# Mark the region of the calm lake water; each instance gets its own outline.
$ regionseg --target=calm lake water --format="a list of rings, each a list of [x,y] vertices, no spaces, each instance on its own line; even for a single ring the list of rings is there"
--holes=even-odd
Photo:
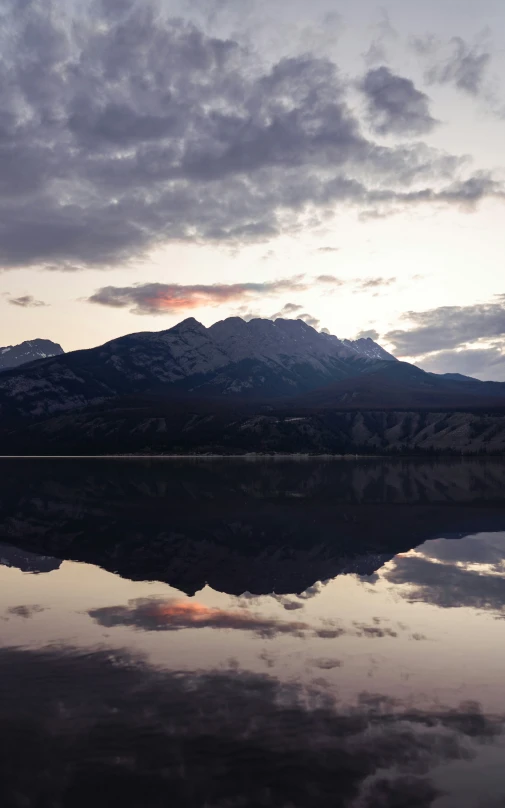
[[[162,807],[201,808],[339,808],[497,808],[505,805],[505,469],[504,461],[142,460],[41,460],[0,460],[0,804],[1,808]]]

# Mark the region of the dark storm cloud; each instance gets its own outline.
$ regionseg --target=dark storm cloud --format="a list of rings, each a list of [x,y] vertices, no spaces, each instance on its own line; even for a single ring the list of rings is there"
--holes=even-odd
[[[448,349],[452,349],[481,340],[488,340],[505,337],[505,295],[499,295],[495,302],[460,307],[456,306],[447,306],[420,312],[408,312],[403,317],[415,326],[409,330],[396,329],[386,334],[385,338],[395,346],[396,353],[400,356],[419,356]]]
[[[378,134],[413,135],[421,135],[431,132],[438,122],[430,115],[430,100],[427,95],[418,90],[411,80],[392,73],[387,67],[383,66],[369,71],[361,82],[360,87],[366,98],[369,118],[372,127]]]
[[[209,305],[217,305],[228,302],[274,294],[285,291],[302,291],[308,288],[299,275],[289,279],[259,283],[250,283],[199,285],[190,285],[151,283],[138,284],[128,287],[119,287],[109,286],[100,288],[88,298],[88,302],[114,308],[129,308],[133,314],[169,314]]]
[[[482,91],[486,71],[491,59],[490,54],[468,44],[461,37],[456,37],[451,40],[452,52],[448,57],[429,68],[426,75],[429,83],[447,84],[452,83],[459,89],[469,94],[476,96]],[[422,41],[416,40],[418,44],[418,52],[422,47]],[[429,41],[425,43],[429,45]]]
[[[123,651],[55,649],[39,651],[4,648],[0,650],[1,685],[0,690],[0,775],[4,805],[50,805],[110,807],[111,797],[124,808],[150,807],[173,803],[180,808],[202,805],[278,806],[282,805],[342,808],[349,805],[422,807],[429,805],[430,773],[448,762],[473,759],[483,744],[499,744],[502,718],[487,717],[476,703],[463,703],[453,710],[439,706],[419,712],[383,696],[381,710],[365,699],[349,704],[337,703],[327,691],[279,681],[272,676],[252,674],[235,668],[229,670],[173,671],[153,667]],[[450,789],[454,782],[449,776],[443,780]]]
[[[345,100],[345,85],[332,61],[307,54],[262,66],[256,54],[234,41],[212,37],[187,21],[167,19],[154,3],[88,0],[64,14],[56,0],[5,0],[2,21],[4,35],[0,73],[0,267],[42,266],[79,269],[88,266],[110,266],[124,263],[170,241],[245,243],[267,239],[300,226],[300,217],[310,211],[312,220],[341,204],[370,208],[432,203],[461,204],[501,193],[501,188],[490,176],[487,182],[458,176],[465,162],[421,145],[383,147],[366,138]]]
[[[408,808],[431,808],[437,798],[446,795],[445,791],[437,787],[427,778],[408,776],[404,776],[393,779],[381,778],[373,780],[366,794],[362,803],[363,808],[391,808],[391,806],[408,806]]]
[[[408,588],[397,590],[400,595],[410,602],[424,602],[443,608],[456,608],[463,607],[492,612],[496,616],[505,619],[505,577],[482,573],[448,563],[436,563],[427,558],[416,556],[395,557],[394,567],[383,575],[388,582],[397,586],[408,585]]]
[[[10,298],[8,301],[9,304],[24,308],[41,307],[49,305],[44,302],[36,299],[30,295],[26,295],[15,298]]]

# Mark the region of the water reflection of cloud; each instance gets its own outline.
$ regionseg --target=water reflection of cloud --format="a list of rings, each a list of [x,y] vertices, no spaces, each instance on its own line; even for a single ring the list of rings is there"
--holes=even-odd
[[[432,711],[415,711],[388,697],[366,694],[353,705],[338,706],[326,691],[305,689],[295,683],[281,683],[272,676],[252,674],[240,670],[185,673],[162,671],[122,652],[98,651],[74,652],[1,649],[0,654],[1,681],[0,690],[0,779],[5,805],[70,805],[74,808],[109,808],[111,795],[121,808],[149,808],[170,803],[185,808],[201,805],[280,806],[331,808],[403,806],[425,808],[438,791],[429,776],[433,769],[451,761],[472,759],[483,743],[494,743],[502,732],[501,720],[484,715],[477,704],[463,704],[453,711],[434,706]]]
[[[184,629],[201,629],[206,628],[245,631],[267,639],[282,635],[291,635],[302,639],[309,636],[322,639],[337,639],[345,635],[370,639],[398,637],[398,632],[386,626],[381,626],[381,618],[374,618],[371,624],[355,622],[347,627],[334,620],[325,620],[319,626],[296,620],[285,620],[274,617],[269,617],[250,611],[246,608],[226,609],[208,606],[192,600],[174,599],[142,598],[128,601],[126,605],[116,605],[89,610],[88,614],[101,625],[107,628],[126,626],[145,631],[178,631]]]
[[[408,555],[395,558],[394,562],[382,575],[389,583],[406,588],[397,590],[401,596],[411,602],[424,602],[443,608],[465,607],[493,612],[496,616],[505,618],[505,578],[495,574],[487,574],[455,564],[437,561],[418,555]]]
[[[46,611],[45,607],[43,607],[37,604],[32,605],[21,605],[9,608],[6,613],[9,615],[25,618],[23,619],[29,619],[40,613]]]
[[[342,661],[338,659],[324,658],[310,660],[312,665],[322,670],[330,670],[342,667]]]
[[[505,574],[505,534],[488,534],[462,538],[457,540],[446,540],[442,539],[429,541],[422,545],[422,555],[441,561],[466,565],[486,565],[499,574]]]
[[[105,627],[128,626],[147,631],[176,631],[189,628],[196,629],[201,628],[224,629],[247,631],[266,638],[282,634],[301,636],[311,628],[308,624],[300,621],[285,621],[256,614],[244,609],[229,610],[206,606],[195,601],[176,599],[168,600],[139,599],[129,601],[127,605],[121,605],[99,608],[89,611],[90,616]]]

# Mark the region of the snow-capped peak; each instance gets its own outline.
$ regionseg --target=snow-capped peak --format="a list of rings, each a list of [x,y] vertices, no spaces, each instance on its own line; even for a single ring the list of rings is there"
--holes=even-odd
[[[347,346],[354,349],[361,356],[371,359],[387,361],[398,361],[393,355],[388,352],[372,339],[368,337],[369,338],[360,338],[356,340],[343,340],[343,343]]]
[[[0,371],[20,366],[29,362],[58,355],[65,353],[60,345],[49,340],[39,339],[26,341],[17,345],[0,348]]]

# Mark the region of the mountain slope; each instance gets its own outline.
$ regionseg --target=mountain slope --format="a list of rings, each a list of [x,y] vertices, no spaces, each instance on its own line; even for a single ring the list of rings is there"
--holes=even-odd
[[[370,338],[361,338],[356,340],[343,340],[343,344],[357,351],[362,356],[373,359],[397,362],[398,361],[395,357]]]
[[[60,345],[49,340],[39,339],[34,339],[17,345],[0,348],[0,371],[18,367],[36,360],[64,354],[64,352]]]
[[[6,426],[0,431],[0,455],[32,455],[217,454],[230,455],[252,453],[285,454],[441,454],[468,454],[505,453],[505,407],[485,408],[475,411],[400,409],[301,409],[293,404],[277,407],[224,397],[205,401],[198,398],[177,399],[151,395],[111,400],[99,405],[54,416],[34,423],[26,420]]]
[[[5,482],[0,503],[0,534],[13,544],[44,557],[31,556],[40,572],[48,561],[47,552],[58,558],[94,563],[131,579],[164,581],[190,595],[208,585],[223,593],[300,593],[316,582],[344,573],[369,575],[395,554],[445,534],[461,535],[505,529],[505,466],[500,462],[421,462],[385,461],[241,463],[239,470],[234,463],[118,463],[114,461],[42,460],[38,461],[0,462],[0,475]],[[30,556],[0,545],[0,559],[20,567],[16,556]]]
[[[395,359],[371,340],[343,341],[332,335],[318,332],[301,320],[271,320],[254,319],[248,322],[236,317],[227,319],[207,328],[190,317],[167,331],[130,334],[95,348],[39,360],[23,367],[4,371],[0,377],[0,415],[4,421],[21,416],[39,418],[103,403],[121,396],[154,392],[170,398],[185,396],[222,402],[224,398],[267,402],[293,400],[297,406],[307,410],[331,409],[468,408],[505,405],[505,384],[435,375]]]
[[[191,317],[166,331],[133,334],[112,341],[100,347],[71,353],[40,362],[27,368],[5,372],[0,380],[0,412],[4,417],[18,415],[42,416],[86,406],[118,395],[159,389],[203,395],[235,395],[267,398],[296,395],[338,379],[351,377],[369,369],[374,362],[347,347],[335,337],[319,333],[302,321],[251,320],[248,324],[239,318],[231,318],[207,329]]]
[[[493,382],[483,382],[467,378],[455,379],[426,372],[416,366],[401,362],[382,362],[369,367],[368,372],[353,380],[339,381],[297,398],[295,403],[308,409],[354,408],[372,409],[417,408],[440,407],[468,409],[486,407],[505,406],[505,383]]]

